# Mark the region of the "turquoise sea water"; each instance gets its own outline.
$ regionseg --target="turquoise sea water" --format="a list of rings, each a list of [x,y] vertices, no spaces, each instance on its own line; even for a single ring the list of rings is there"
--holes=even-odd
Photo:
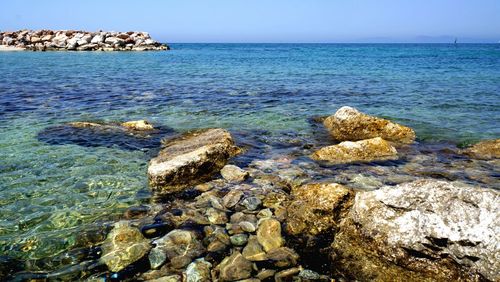
[[[107,141],[82,144],[63,141],[64,136],[45,137],[46,129],[71,121],[118,121],[145,119],[176,131],[208,127],[224,127],[252,140],[252,134],[271,150],[278,149],[283,135],[306,139],[314,134],[310,121],[310,117],[333,114],[342,105],[351,105],[367,113],[390,118],[416,129],[419,142],[462,144],[500,137],[500,44],[352,44],[171,44],[172,50],[167,52],[115,53],[55,52],[1,52],[0,58],[0,255],[35,261],[78,247],[81,234],[119,217],[127,207],[148,202],[150,197],[146,176],[147,162],[156,151],[150,146]]]

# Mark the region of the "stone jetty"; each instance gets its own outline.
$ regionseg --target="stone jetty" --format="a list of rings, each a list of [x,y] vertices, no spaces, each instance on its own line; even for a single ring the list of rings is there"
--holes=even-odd
[[[168,46],[152,39],[149,33],[132,31],[127,32],[101,31],[93,32],[73,30],[36,30],[20,30],[11,32],[0,32],[0,47],[4,47],[3,49],[10,50],[15,49],[20,50],[43,51],[138,51],[161,50],[169,50]]]

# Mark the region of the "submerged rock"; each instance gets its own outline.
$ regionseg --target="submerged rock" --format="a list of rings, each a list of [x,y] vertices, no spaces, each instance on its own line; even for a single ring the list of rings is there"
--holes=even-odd
[[[500,243],[498,235],[500,231],[500,193],[494,190],[477,188],[457,183],[434,180],[418,180],[393,187],[387,186],[375,191],[361,192],[356,195],[353,206],[347,216],[340,225],[340,230],[335,236],[332,246],[335,270],[340,272],[354,280],[390,281],[395,277],[409,281],[478,281],[485,280],[500,281],[500,259]]]
[[[397,124],[388,120],[368,115],[360,112],[355,108],[344,106],[338,110],[335,114],[325,119],[323,123],[335,140],[340,141],[353,141],[380,137],[389,141],[408,144],[413,142],[415,139],[415,132],[411,128]]]
[[[103,254],[102,253],[101,261],[107,265],[110,271],[117,272],[121,270],[145,256],[151,248],[150,241],[143,237],[143,236],[139,230],[133,227],[129,226],[128,222],[121,221],[115,224],[114,228],[108,235],[106,239],[101,246]]]
[[[123,127],[135,130],[154,130],[154,128],[152,124],[145,120],[138,120],[136,121],[130,121],[122,123],[121,126],[123,126]]]
[[[234,182],[241,182],[248,178],[249,174],[249,173],[235,165],[227,165],[222,168],[220,172],[223,178],[229,181]]]
[[[200,241],[196,238],[196,234],[191,231],[177,229],[170,232],[163,237],[154,241],[156,247],[150,252],[150,261],[152,261],[152,256],[158,253],[164,253],[167,259],[169,260],[172,267],[178,269],[187,266],[195,258],[203,254],[205,250]],[[154,267],[159,267],[163,263],[155,263]]]
[[[348,188],[342,185],[334,183],[320,183],[316,184],[308,184],[292,189],[293,200],[287,208],[288,215],[286,223],[286,229],[287,233],[293,235],[308,234],[314,236],[332,229],[337,224],[339,219],[345,215],[352,204],[352,200],[354,193]]]
[[[230,256],[225,258],[218,266],[220,278],[221,281],[233,281],[245,279],[251,277],[252,269],[252,263],[243,257],[241,253],[236,251]]]
[[[186,282],[202,282],[211,281],[211,276],[210,276],[212,265],[211,263],[206,261],[206,260],[202,258],[196,260],[187,266],[185,273],[186,278]]]
[[[228,159],[239,153],[239,149],[235,145],[230,133],[223,129],[208,129],[206,130],[198,131],[185,134],[180,137],[165,142],[164,147],[157,156],[150,161],[148,169],[149,182],[153,191],[162,194],[166,194],[181,191],[187,187],[207,181],[227,163]]]
[[[463,154],[467,155],[472,158],[479,159],[489,159],[500,158],[500,139],[496,139],[494,140],[488,140],[477,143],[470,147],[463,150],[462,151]]]
[[[337,164],[356,162],[365,162],[389,160],[394,160],[398,158],[396,149],[388,142],[379,137],[353,142],[349,141],[345,141],[335,145],[324,147],[314,152],[310,157],[316,160],[326,161]]]
[[[268,218],[260,221],[257,231],[257,239],[260,245],[263,247],[264,251],[268,252],[272,250],[284,246],[284,241],[281,234],[281,223],[275,219]]]

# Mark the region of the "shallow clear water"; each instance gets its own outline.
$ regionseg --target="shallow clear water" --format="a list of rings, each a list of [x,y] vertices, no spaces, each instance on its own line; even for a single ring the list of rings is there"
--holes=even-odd
[[[387,117],[414,128],[421,142],[448,142],[454,144],[465,144],[482,139],[499,138],[500,131],[500,45],[463,44],[455,45],[315,44],[290,45],[272,44],[173,44],[170,52],[114,53],[52,52],[48,53],[0,52],[0,253],[23,259],[45,258],[80,245],[78,236],[82,231],[116,218],[129,206],[148,202],[150,197],[146,176],[147,161],[155,153],[154,149],[122,146],[111,142],[86,146],[69,142],[52,142],[39,136],[45,129],[71,121],[95,120],[112,122],[147,118],[151,122],[179,131],[203,127],[225,127],[242,136],[253,136],[248,140],[258,139],[272,150],[279,150],[283,136],[307,139],[314,133],[309,119],[314,116],[331,114],[344,105],[354,106],[367,113]]]

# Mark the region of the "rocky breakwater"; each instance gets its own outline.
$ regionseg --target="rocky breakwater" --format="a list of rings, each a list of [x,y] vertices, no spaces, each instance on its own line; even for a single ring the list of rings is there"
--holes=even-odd
[[[219,172],[226,164],[228,159],[236,155],[240,152],[239,148],[235,146],[233,139],[230,133],[223,129],[207,129],[187,133],[175,138],[167,140],[163,143],[163,147],[158,156],[152,159],[149,164],[148,171],[149,182],[153,191],[160,194],[168,194],[181,191],[185,188],[208,181],[214,174]]]
[[[136,51],[159,50],[169,50],[168,46],[153,40],[147,32],[136,32],[132,31],[126,32],[108,32],[102,31],[94,32],[70,30],[61,30],[57,31],[49,30],[40,30],[36,31],[30,30],[21,30],[12,32],[0,32],[0,45],[16,48],[20,50],[45,51],[56,51],[60,50],[77,51]]]
[[[427,179],[423,179],[393,187],[387,186],[375,191],[359,192],[355,197],[353,206],[341,223],[332,245],[333,269],[349,279],[363,281],[499,281],[500,258],[500,216],[500,193],[495,190],[472,187],[464,184]]]

